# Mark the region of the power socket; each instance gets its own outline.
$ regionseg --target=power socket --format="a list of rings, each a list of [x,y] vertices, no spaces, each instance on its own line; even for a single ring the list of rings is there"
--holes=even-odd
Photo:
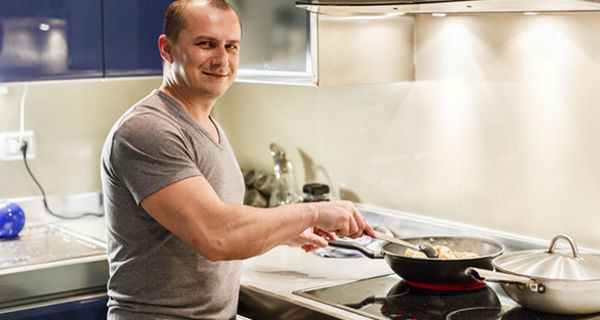
[[[22,132],[19,131],[15,132],[8,132],[0,133],[0,160],[5,161],[9,161],[22,160],[23,156],[22,157],[21,146],[22,141],[27,141],[28,145],[27,154],[27,159],[31,159],[35,158],[36,152],[35,136],[33,131],[24,131]]]

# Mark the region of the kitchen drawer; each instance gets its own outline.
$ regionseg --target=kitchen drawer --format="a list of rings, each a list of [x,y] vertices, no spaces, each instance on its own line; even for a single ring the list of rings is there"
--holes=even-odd
[[[4,310],[0,309],[0,318],[3,320],[24,320],[28,319],[43,320],[105,320],[107,315],[107,303],[108,299],[105,293],[104,292],[92,295],[78,296],[65,299],[50,301],[43,304],[35,304],[22,306],[8,310]]]

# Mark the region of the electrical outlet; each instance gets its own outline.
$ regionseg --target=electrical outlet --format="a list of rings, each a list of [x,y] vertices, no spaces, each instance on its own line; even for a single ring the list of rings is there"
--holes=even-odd
[[[27,141],[28,145],[27,154],[27,159],[31,159],[35,158],[36,148],[35,140],[35,136],[33,131],[24,131],[22,132],[19,131],[15,132],[8,132],[0,133],[0,160],[7,161],[22,160],[23,156],[22,157],[21,146],[22,141]]]

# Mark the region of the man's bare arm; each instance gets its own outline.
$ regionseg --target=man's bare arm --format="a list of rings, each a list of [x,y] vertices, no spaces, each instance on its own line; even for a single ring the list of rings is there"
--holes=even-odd
[[[341,236],[359,237],[364,232],[371,234],[373,230],[364,220],[359,212],[350,202],[342,201],[319,203],[295,204],[266,209],[222,202],[204,177],[191,177],[172,184],[150,195],[142,201],[142,206],[154,219],[208,259],[213,261],[243,259],[258,255],[284,242],[297,236],[309,227],[315,226],[325,231],[335,232]]]

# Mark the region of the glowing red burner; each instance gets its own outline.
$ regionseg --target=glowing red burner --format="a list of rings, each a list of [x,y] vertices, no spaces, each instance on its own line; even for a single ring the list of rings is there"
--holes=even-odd
[[[406,283],[414,287],[425,289],[443,291],[460,291],[476,289],[482,288],[486,286],[486,283],[482,281],[476,281],[468,283],[462,284],[430,284],[414,282],[405,280]]]

